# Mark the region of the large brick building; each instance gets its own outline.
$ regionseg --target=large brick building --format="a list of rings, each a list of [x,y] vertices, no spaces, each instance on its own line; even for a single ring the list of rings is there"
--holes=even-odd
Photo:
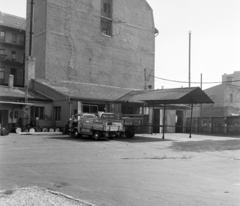
[[[144,69],[146,69],[147,85],[150,89],[154,87],[154,78],[148,78],[150,73],[154,75],[155,30],[152,9],[145,0],[76,0],[35,0],[34,9],[34,20],[33,55],[36,59],[36,78],[61,81],[61,80],[86,83],[90,83],[106,85],[129,88],[144,89]],[[27,1],[27,31],[29,31],[30,9],[30,0]]]

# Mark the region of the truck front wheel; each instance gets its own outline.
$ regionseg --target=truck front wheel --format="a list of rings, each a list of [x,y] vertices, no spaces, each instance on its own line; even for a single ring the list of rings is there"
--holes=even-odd
[[[99,140],[100,138],[100,133],[99,132],[95,132],[93,136],[93,137],[95,140]]]
[[[126,130],[125,133],[126,137],[129,138],[133,138],[135,134],[134,131],[130,129],[131,130]]]
[[[74,131],[72,133],[72,137],[74,138],[78,138],[79,136],[78,130],[74,129]]]

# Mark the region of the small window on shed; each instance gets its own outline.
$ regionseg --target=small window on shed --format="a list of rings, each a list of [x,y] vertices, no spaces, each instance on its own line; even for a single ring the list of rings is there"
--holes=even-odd
[[[233,94],[230,94],[230,103],[233,103]]]
[[[3,39],[5,38],[5,32],[4,31],[0,31],[0,38]]]
[[[5,69],[2,67],[0,67],[0,79],[4,79],[4,75]]]
[[[54,110],[55,114],[55,121],[61,121],[61,107],[54,107],[55,112]]]
[[[31,119],[36,120],[43,120],[44,118],[44,107],[31,107]]]

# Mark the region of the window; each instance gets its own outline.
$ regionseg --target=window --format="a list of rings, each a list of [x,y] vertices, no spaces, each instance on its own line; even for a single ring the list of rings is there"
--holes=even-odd
[[[16,61],[16,51],[12,51],[12,61]]]
[[[5,32],[4,31],[0,31],[0,39],[5,39]]]
[[[0,60],[5,60],[5,55],[6,57],[5,53],[5,50],[4,49],[0,49]]]
[[[233,94],[230,94],[230,103],[233,103]]]
[[[111,7],[110,3],[103,3],[103,9],[104,13],[110,14],[111,12]]]
[[[112,0],[102,0],[101,17],[101,33],[105,35],[112,36]]]
[[[110,35],[110,28],[103,28],[102,31],[103,34],[111,36]]]
[[[112,10],[111,12],[112,8],[112,0],[102,0],[101,9],[101,16],[106,17],[111,19],[112,17]]]
[[[61,107],[54,107],[55,115],[55,121],[60,121],[61,119]]]
[[[35,120],[43,120],[44,118],[44,107],[31,107],[31,118]]]
[[[13,33],[12,36],[12,43],[16,44],[17,42],[17,34]]]
[[[0,67],[0,79],[4,79],[4,68],[2,67]]]
[[[96,105],[83,105],[83,112],[86,113],[98,113],[98,106]]]
[[[104,34],[110,36],[112,35],[112,21],[104,19],[102,19],[101,22],[101,30],[102,34]]]
[[[0,49],[0,55],[5,55],[5,50],[4,49]]]
[[[13,75],[14,79],[14,83],[13,81],[15,87],[17,83],[17,69],[15,68],[11,68],[10,70],[10,74]]]

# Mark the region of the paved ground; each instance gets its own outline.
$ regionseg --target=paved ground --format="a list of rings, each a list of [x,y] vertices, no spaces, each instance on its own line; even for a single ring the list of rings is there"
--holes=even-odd
[[[63,135],[50,136],[24,135],[11,134],[7,136],[0,136],[0,190],[19,188],[33,186],[51,189],[100,206],[144,206],[148,205],[155,206],[167,206],[174,205],[191,206],[195,205],[204,206],[240,206],[240,138],[236,137],[199,136],[194,134],[192,140],[185,134],[166,134],[164,141],[158,135],[139,135],[132,139],[120,139],[109,141],[94,141],[90,139],[73,139]]]

